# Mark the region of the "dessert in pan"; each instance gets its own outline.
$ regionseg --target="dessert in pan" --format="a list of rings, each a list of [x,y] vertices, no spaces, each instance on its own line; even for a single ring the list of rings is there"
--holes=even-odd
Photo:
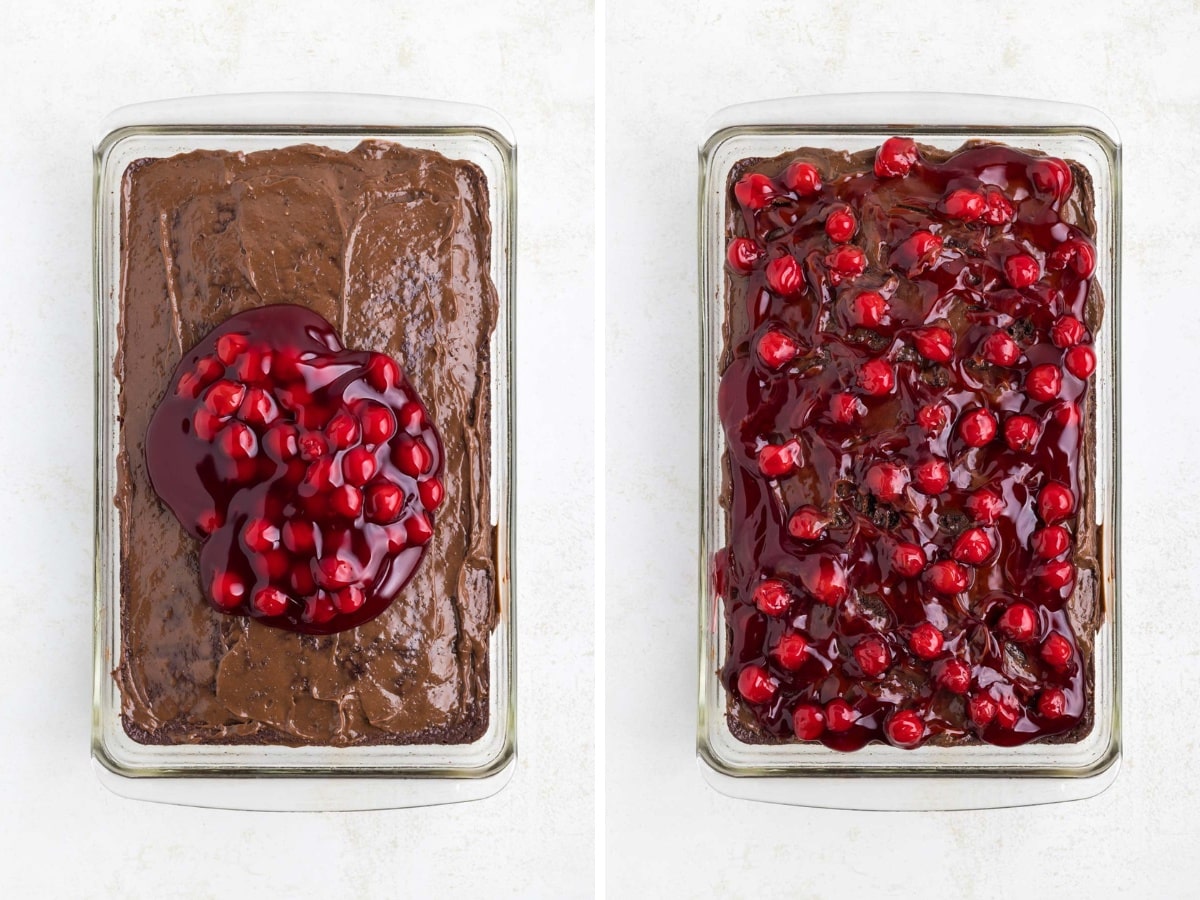
[[[771,159],[742,159],[730,173],[726,200],[727,278],[718,414],[726,441],[723,488],[727,544],[717,555],[714,574],[724,605],[729,650],[721,672],[731,733],[748,743],[815,741],[849,752],[877,740],[899,747],[1077,741],[1092,728],[1092,643],[1101,618],[1095,504],[1094,338],[1104,307],[1092,276],[1096,261],[1091,185],[1083,167],[998,143],[972,142],[950,152],[894,137],[858,154],[804,147]]]
[[[122,644],[116,669],[126,733],[147,744],[268,744],[341,746],[470,743],[488,729],[489,637],[497,618],[496,549],[491,512],[490,343],[499,301],[489,275],[490,227],[486,178],[475,165],[391,143],[367,140],[349,153],[306,144],[250,153],[197,151],[130,164],[122,182],[119,352],[120,445],[116,499],[120,515]]]

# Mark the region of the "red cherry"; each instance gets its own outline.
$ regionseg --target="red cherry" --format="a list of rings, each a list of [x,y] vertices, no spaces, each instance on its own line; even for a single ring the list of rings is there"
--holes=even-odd
[[[830,410],[831,416],[835,422],[845,425],[852,424],[856,418],[864,414],[866,409],[862,402],[855,395],[847,393],[834,393],[830,399]]]
[[[1029,174],[1030,179],[1034,186],[1039,192],[1049,194],[1060,201],[1064,199],[1071,193],[1073,182],[1071,171],[1065,162],[1060,159],[1049,157],[1037,160],[1030,165]]]
[[[387,442],[396,431],[396,424],[394,415],[388,407],[373,401],[367,401],[362,408],[360,416],[364,443],[377,445]]]
[[[935,658],[942,652],[944,644],[944,637],[941,631],[930,623],[926,622],[916,627],[911,634],[909,640],[910,649],[918,657],[925,660],[930,660]]]
[[[262,440],[263,447],[272,458],[282,462],[286,462],[296,457],[299,452],[299,433],[294,425],[284,422],[277,422],[265,431]]]
[[[914,344],[919,354],[932,362],[947,363],[953,358],[954,350],[954,335],[946,329],[938,327],[927,327],[918,329],[913,334]]]
[[[328,594],[322,592],[314,596],[309,597],[306,601],[305,611],[302,615],[303,619],[314,624],[323,624],[333,619],[337,612],[336,608]]]
[[[918,490],[929,495],[936,495],[945,491],[948,486],[950,478],[950,470],[946,461],[938,458],[931,458],[920,463],[913,469],[913,480]]]
[[[317,588],[308,564],[303,562],[293,567],[289,581],[295,595],[301,597],[306,597],[312,594]]]
[[[1067,699],[1065,693],[1060,688],[1048,688],[1040,692],[1037,702],[1038,713],[1044,718],[1053,720],[1064,717],[1067,713]]]
[[[831,211],[826,218],[824,225],[825,232],[830,239],[837,243],[844,243],[852,237],[857,227],[857,221],[853,213],[848,209],[843,207]]]
[[[399,414],[399,422],[401,429],[411,435],[417,435],[426,427],[427,421],[425,411],[421,405],[413,400],[405,403],[401,408]]]
[[[781,297],[792,297],[798,294],[803,290],[804,284],[803,274],[799,263],[790,255],[771,260],[766,266],[766,281],[768,288]]]
[[[1084,339],[1086,332],[1085,326],[1079,319],[1071,315],[1063,315],[1056,320],[1050,330],[1051,340],[1055,346],[1064,349],[1076,345]]]
[[[812,196],[819,192],[822,186],[820,174],[817,168],[809,163],[801,162],[795,162],[788,167],[783,176],[784,184],[799,196]]]
[[[980,218],[984,213],[986,206],[984,197],[977,192],[964,189],[958,189],[951,192],[943,201],[943,207],[948,217],[966,222],[974,221]]]
[[[278,408],[272,396],[261,388],[255,387],[248,390],[240,408],[240,414],[244,421],[261,426],[270,425],[279,415]]]
[[[888,302],[876,291],[863,291],[851,298],[848,304],[850,321],[858,327],[876,328],[880,326],[884,317],[889,311]]]
[[[887,646],[882,639],[876,636],[868,636],[856,644],[853,649],[853,654],[859,666],[868,677],[878,677],[888,670],[891,664],[891,654]]]
[[[1086,345],[1077,345],[1067,350],[1064,356],[1064,366],[1070,373],[1081,380],[1085,380],[1092,375],[1095,370],[1097,362],[1095,353],[1091,347]]]
[[[1051,410],[1051,415],[1055,422],[1065,428],[1078,426],[1080,419],[1080,411],[1076,404],[1068,402],[1064,402],[1055,405]]]
[[[892,463],[877,463],[868,469],[865,476],[865,484],[869,492],[882,502],[887,503],[892,503],[901,497],[909,480],[909,474],[904,466]]]
[[[232,415],[237,412],[246,394],[246,389],[244,385],[223,379],[213,384],[209,389],[205,397],[205,407],[215,415],[223,417]]]
[[[1073,659],[1074,653],[1071,642],[1057,632],[1053,632],[1047,636],[1041,647],[1040,652],[1041,658],[1051,667],[1058,670],[1066,669]]]
[[[965,694],[969,689],[972,677],[971,668],[964,662],[956,658],[946,660],[937,677],[937,683],[945,689],[957,694]]]
[[[796,633],[789,633],[782,636],[775,648],[774,654],[780,665],[786,670],[795,671],[801,668],[807,656],[808,644],[804,637]]]
[[[326,426],[325,433],[331,446],[337,450],[343,450],[353,445],[358,441],[361,431],[358,421],[353,417],[344,412],[337,412]]]
[[[258,443],[257,436],[248,426],[241,422],[234,421],[221,431],[218,438],[222,452],[232,460],[251,460],[257,455]]]
[[[383,393],[395,387],[401,379],[401,373],[398,365],[392,358],[380,353],[372,353],[365,367],[365,378],[369,385],[377,391]]]
[[[813,597],[823,604],[830,606],[835,606],[845,598],[847,593],[846,575],[841,565],[834,560],[826,558],[820,558],[818,563],[816,576],[806,576],[804,580],[805,587]]]
[[[752,210],[758,210],[768,206],[777,194],[777,190],[771,179],[761,173],[749,173],[743,177],[735,184],[734,189],[735,198],[742,207]]]
[[[973,723],[980,728],[984,728],[994,720],[998,711],[998,704],[988,693],[980,693],[971,697],[968,703],[968,713]]]
[[[402,509],[404,501],[404,494],[398,486],[390,482],[379,482],[370,485],[366,490],[364,504],[367,520],[381,524],[390,524],[398,518]]]
[[[828,729],[832,732],[841,733],[849,730],[857,722],[858,715],[854,708],[842,698],[836,698],[827,703],[824,710]]]
[[[952,550],[952,555],[955,560],[966,564],[978,566],[983,564],[994,551],[994,543],[984,528],[974,527],[963,532],[956,541]]]
[[[1019,642],[1025,642],[1032,639],[1038,627],[1037,614],[1032,606],[1023,602],[1014,602],[1003,611],[997,623],[1000,631],[1010,639]]]
[[[985,361],[993,365],[1003,367],[1010,367],[1016,364],[1020,356],[1020,348],[1014,339],[1004,331],[995,331],[985,339],[980,348],[980,354]]]
[[[423,441],[418,438],[412,439],[404,438],[395,451],[395,461],[397,466],[403,473],[413,477],[419,476],[430,470],[433,462],[432,454]]]
[[[779,445],[767,444],[760,449],[757,456],[759,470],[765,476],[772,479],[777,479],[788,475],[801,464],[802,450],[797,440],[791,440]]]
[[[276,581],[284,579],[290,569],[292,561],[290,556],[284,549],[266,550],[262,555],[263,567],[270,579]]]
[[[407,520],[405,528],[408,542],[414,545],[422,545],[428,542],[432,536],[432,526],[427,516],[422,513],[417,513]]]
[[[812,541],[820,540],[826,534],[827,519],[825,515],[814,506],[802,506],[789,518],[788,529],[790,534],[794,537],[801,540]]]
[[[997,421],[995,416],[990,410],[978,408],[965,413],[959,423],[959,433],[967,445],[973,447],[982,447],[989,443],[995,438],[997,431]]]
[[[280,530],[276,525],[265,519],[258,518],[249,520],[243,533],[243,539],[246,545],[252,552],[261,553],[274,549],[279,543],[281,536]]]
[[[363,495],[360,489],[350,484],[344,484],[333,488],[329,498],[330,506],[336,514],[348,519],[356,519],[362,511],[363,505]]]
[[[220,418],[206,409],[198,409],[193,418],[193,431],[200,440],[208,442],[213,441],[221,429],[222,425]]]
[[[968,582],[968,575],[967,570],[956,562],[949,560],[942,560],[932,564],[927,571],[927,578],[931,587],[938,593],[949,596],[962,592],[966,589]]]
[[[965,504],[966,511],[977,521],[986,524],[994,524],[1004,511],[1005,505],[1000,495],[993,490],[986,488],[981,488],[969,497]]]
[[[754,599],[756,607],[765,614],[771,616],[779,616],[785,614],[790,607],[792,600],[791,594],[786,584],[781,581],[772,579],[764,581],[757,586],[754,592]]]
[[[1047,255],[1046,264],[1047,269],[1053,271],[1062,271],[1069,266],[1080,278],[1089,278],[1095,270],[1096,259],[1094,247],[1088,242],[1077,239],[1068,239],[1057,246]]]
[[[920,574],[926,564],[926,557],[921,547],[913,543],[901,542],[893,550],[891,556],[892,567],[898,574],[904,577],[914,577]]]
[[[907,175],[918,158],[918,154],[915,141],[905,137],[891,137],[884,141],[877,151],[874,166],[875,173],[879,178]]]
[[[843,245],[838,247],[825,257],[825,262],[830,270],[830,279],[832,283],[839,284],[844,280],[851,280],[862,275],[866,268],[866,256],[859,247],[848,245]]]
[[[216,353],[219,360],[227,366],[233,365],[250,344],[247,337],[241,334],[227,333],[218,338],[216,345]]]
[[[253,599],[253,603],[256,609],[265,616],[276,616],[281,615],[287,610],[290,600],[287,594],[277,588],[269,586],[256,592]]]
[[[239,607],[246,598],[248,590],[246,583],[240,576],[230,572],[218,572],[214,577],[211,584],[210,596],[217,607],[223,610],[231,610]]]
[[[809,741],[818,739],[825,729],[825,715],[821,707],[810,704],[801,704],[794,709],[792,715],[794,733],[799,740]]]
[[[928,433],[935,434],[941,431],[948,421],[948,412],[945,405],[938,403],[932,403],[921,407],[916,415],[919,426]]]
[[[351,585],[334,592],[332,599],[333,604],[340,613],[347,614],[355,612],[365,604],[365,593],[362,588],[357,585]]]
[[[737,684],[739,693],[747,702],[758,704],[768,703],[774,695],[777,689],[777,685],[764,668],[757,665],[752,664],[744,667],[739,674]]]
[[[1042,274],[1037,260],[1027,254],[1016,254],[1005,259],[1004,264],[1004,271],[1009,284],[1018,289],[1030,286],[1038,281]]]
[[[1051,481],[1042,488],[1037,500],[1038,512],[1043,521],[1048,525],[1064,520],[1073,513],[1075,506],[1075,499],[1073,493],[1063,484]]]
[[[990,189],[984,193],[985,209],[981,217],[987,224],[995,226],[1007,224],[1013,220],[1015,213],[1015,208],[1010,200],[1000,190]]]
[[[319,558],[313,575],[316,581],[321,587],[331,590],[338,589],[349,585],[359,580],[359,572],[357,566],[346,557],[333,555]]]
[[[360,487],[366,484],[375,474],[378,468],[374,453],[362,446],[352,448],[346,453],[342,461],[343,475],[348,484]]]
[[[1056,558],[1067,551],[1070,546],[1070,536],[1066,529],[1058,525],[1051,525],[1034,532],[1030,539],[1030,546],[1036,556],[1041,559],[1048,560]]]
[[[794,340],[782,332],[772,329],[763,333],[757,344],[757,355],[764,365],[770,369],[778,370],[794,359],[799,352],[799,346]]]
[[[299,457],[306,461],[313,461],[321,459],[327,455],[329,449],[326,437],[318,432],[308,432],[301,435],[298,440]]]
[[[418,483],[418,492],[423,506],[428,510],[435,510],[441,503],[444,496],[444,489],[440,479],[431,477]]]
[[[884,729],[887,738],[894,745],[900,748],[909,749],[918,745],[925,734],[925,725],[921,718],[914,712],[910,710],[900,710],[893,713],[886,721]]]
[[[1009,417],[1004,424],[1004,435],[1005,441],[1009,448],[1015,452],[1028,453],[1033,449],[1040,435],[1040,427],[1038,421],[1031,416],[1023,415],[1015,415]]]
[[[316,530],[312,523],[302,520],[290,520],[283,525],[281,532],[283,545],[294,554],[301,555],[307,555],[313,553],[316,548]]]
[[[937,261],[943,247],[942,238],[925,230],[917,230],[909,238],[896,247],[889,260],[890,265],[906,272],[910,277],[934,265]]]
[[[746,275],[750,274],[759,261],[763,258],[764,252],[755,242],[749,239],[739,237],[730,241],[727,250],[727,260],[731,269],[739,274]]]
[[[1076,577],[1076,569],[1073,563],[1064,560],[1050,562],[1043,566],[1038,575],[1039,581],[1051,590],[1060,591],[1073,585]]]
[[[860,389],[869,396],[882,396],[888,394],[893,390],[895,383],[895,374],[891,365],[883,359],[870,359],[863,363],[858,371],[856,381]]]
[[[1033,399],[1044,402],[1052,401],[1058,397],[1062,386],[1062,375],[1058,367],[1052,364],[1042,364],[1032,368],[1027,375],[1025,381],[1025,391]]]

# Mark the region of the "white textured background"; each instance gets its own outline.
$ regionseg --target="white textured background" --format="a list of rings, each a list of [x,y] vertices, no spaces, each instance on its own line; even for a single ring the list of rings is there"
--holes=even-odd
[[[586,2],[438,3],[236,2],[6,3],[0,13],[0,390],[3,487],[0,558],[3,580],[0,667],[0,897],[213,897],[588,896],[592,885],[592,804],[591,410],[578,398],[591,396],[593,142],[592,11]],[[416,95],[480,103],[501,111],[514,126],[519,146],[519,601],[520,763],[514,780],[499,796],[477,803],[421,810],[354,814],[259,814],[185,809],[121,800],[102,788],[89,769],[92,521],[92,305],[90,229],[91,145],[100,119],[116,106],[149,99],[227,91],[316,89]]]
[[[1200,811],[1195,765],[1200,707],[1197,605],[1200,474],[1195,452],[1200,410],[1194,401],[1200,301],[1196,275],[1200,230],[1195,193],[1200,124],[1200,80],[1196,74],[1200,8],[1196,2],[903,4],[892,1],[733,3],[723,0],[650,4],[614,1],[608,10],[607,75],[608,400],[607,799],[609,889],[613,896],[995,897],[1196,896]],[[971,91],[1082,102],[1104,110],[1118,123],[1124,142],[1124,511],[1125,761],[1115,787],[1091,802],[1004,811],[930,814],[870,814],[785,808],[725,799],[702,783],[694,761],[697,475],[696,149],[706,117],[729,103],[799,94],[904,89]]]

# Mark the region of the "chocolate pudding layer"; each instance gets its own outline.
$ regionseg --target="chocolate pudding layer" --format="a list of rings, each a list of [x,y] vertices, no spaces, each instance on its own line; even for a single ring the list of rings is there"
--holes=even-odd
[[[123,726],[133,739],[147,744],[270,744],[334,746],[468,743],[488,729],[489,638],[498,614],[495,531],[490,514],[490,343],[499,304],[490,274],[490,227],[486,178],[475,165],[384,142],[366,141],[348,153],[310,145],[248,153],[202,151],[131,163],[122,182],[120,345],[114,373],[120,384],[120,445],[116,502],[120,513],[122,647],[115,677],[121,689]],[[336,328],[346,347],[385,353],[398,361],[426,404],[444,443],[444,497],[423,562],[396,600],[379,617],[338,634],[306,635],[264,626],[248,617],[217,614],[205,600],[198,572],[200,543],[187,534],[149,485],[144,443],[149,421],[184,353],[236,312],[271,304],[297,304],[316,311]]]

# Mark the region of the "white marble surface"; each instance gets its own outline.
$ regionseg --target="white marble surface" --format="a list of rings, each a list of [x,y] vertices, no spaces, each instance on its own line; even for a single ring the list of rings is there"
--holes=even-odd
[[[1195,584],[1200,577],[1195,509],[1200,501],[1200,469],[1194,459],[1200,411],[1191,401],[1200,318],[1194,272],[1200,228],[1193,211],[1200,108],[1194,49],[1200,45],[1200,8],[1190,0],[1155,3],[973,3],[908,6],[891,2],[819,3],[700,1],[610,5],[607,48],[608,305],[607,788],[608,887],[612,896],[954,896],[1183,896],[1195,894],[1200,811],[1194,765],[1200,701]],[[1063,99],[1097,106],[1115,119],[1124,139],[1125,236],[1123,329],[1124,439],[1125,762],[1114,788],[1090,802],[1003,811],[929,814],[856,813],[788,808],[729,800],[703,785],[694,762],[697,347],[695,231],[696,144],[709,113],[731,103],[791,94],[879,90],[953,90]]]
[[[592,10],[587,3],[357,3],[354,12],[329,1],[4,4],[0,20],[0,204],[1,372],[7,428],[0,450],[6,484],[0,535],[0,570],[9,574],[2,607],[9,635],[0,661],[0,895],[7,897],[207,897],[588,896],[592,889],[592,413],[586,402],[592,383]],[[519,272],[520,764],[512,784],[492,800],[450,807],[368,814],[260,814],[186,809],[121,800],[102,788],[89,769],[93,436],[90,212],[91,146],[99,120],[114,107],[142,100],[218,92],[320,89],[428,96],[490,105],[510,118],[520,146]],[[558,441],[565,429],[579,440]]]

